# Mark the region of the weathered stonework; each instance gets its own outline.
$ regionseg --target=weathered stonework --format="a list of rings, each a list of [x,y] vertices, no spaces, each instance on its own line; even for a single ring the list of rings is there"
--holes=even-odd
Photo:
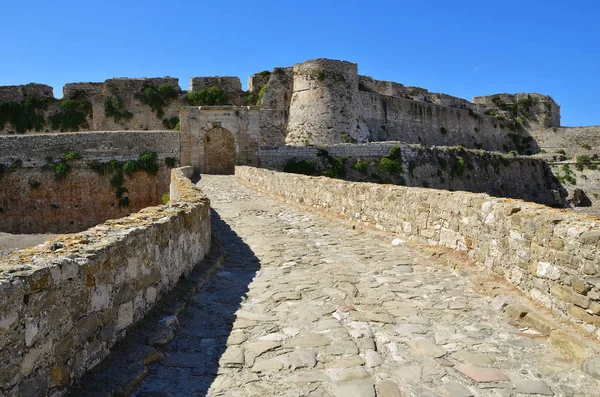
[[[600,316],[594,313],[600,302],[600,221],[597,217],[586,216],[512,199],[496,198],[483,194],[350,182],[323,177],[293,175],[249,167],[236,167],[236,178],[254,187],[325,212],[375,228],[392,232],[415,241],[462,251],[481,265],[503,276],[527,294],[556,313],[571,319],[584,329],[600,337]]]
[[[273,72],[269,76],[266,88],[260,87],[258,91],[253,95],[259,96],[262,88],[263,94],[260,105],[260,123],[259,146],[280,146],[285,145],[286,135],[286,129],[288,121],[290,101],[292,97],[293,85],[293,68],[275,68]]]
[[[246,95],[242,89],[241,83],[239,77],[233,77],[216,76],[212,77],[192,77],[190,80],[190,91],[197,91],[215,86],[226,93],[231,104],[235,106],[241,106],[246,105],[245,100]]]
[[[190,271],[210,251],[210,202],[184,175],[181,169],[172,170],[172,190],[179,199],[167,205],[146,208],[138,213],[94,227],[82,233],[58,237],[34,248],[15,252],[0,262],[0,287],[1,293],[0,319],[0,394],[7,396],[38,395],[62,395],[68,386],[103,359],[113,345],[125,335],[128,329],[146,313],[163,293],[173,286],[180,276]]]
[[[286,143],[292,145],[304,145],[309,144],[322,145],[342,143],[349,138],[359,142],[366,142],[369,138],[369,134],[360,118],[357,65],[349,62],[320,59],[314,59],[294,66],[293,71],[294,80],[287,131]]]
[[[556,180],[547,164],[543,160],[529,158],[525,156],[514,157],[501,154],[454,147],[426,147],[398,142],[382,142],[381,143],[332,145],[323,147],[305,146],[260,147],[259,152],[260,167],[277,171],[283,171],[288,161],[308,160],[317,167],[317,173],[326,173],[331,165],[323,153],[345,163],[344,174],[341,179],[360,182],[382,182],[456,191],[457,190],[486,193],[498,197],[516,198],[561,208],[565,203],[566,192]],[[401,168],[398,172],[391,173],[381,169],[381,160],[395,147],[400,148]],[[363,169],[359,170],[355,169],[358,161],[362,162]]]
[[[11,136],[0,137],[0,163],[7,166],[21,160],[21,165],[0,174],[0,182],[3,187],[0,191],[0,231],[12,233],[60,233],[77,232],[107,220],[122,217],[148,206],[160,204],[164,193],[168,192],[170,172],[165,159],[170,158],[176,162],[179,157],[179,134],[171,132],[98,132]],[[101,162],[135,160],[144,152],[153,152],[157,154],[158,171],[154,176],[140,170],[124,177],[122,197],[128,197],[128,205],[119,205],[116,190],[111,184],[114,173],[100,174],[90,168],[89,163],[93,161]],[[67,162],[70,169],[62,178],[56,179],[54,166],[48,166],[48,160],[57,161],[70,152],[78,153],[83,158]]]
[[[184,108],[180,111],[181,129],[181,155],[180,160],[182,165],[190,165],[202,172],[225,173],[233,173],[233,164],[248,165],[257,165],[257,160],[259,118],[258,109],[251,107],[216,106],[214,107],[190,107]],[[228,163],[222,167],[219,162]]]

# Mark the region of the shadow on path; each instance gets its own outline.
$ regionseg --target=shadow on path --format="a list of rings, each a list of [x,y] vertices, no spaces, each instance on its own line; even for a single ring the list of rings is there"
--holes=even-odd
[[[169,293],[162,297],[158,305],[143,319],[136,326],[125,339],[117,344],[109,357],[83,377],[70,391],[69,396],[131,395],[136,396],[205,396],[219,369],[219,361],[226,348],[226,344],[236,318],[235,314],[245,297],[250,283],[260,267],[259,261],[253,252],[235,232],[224,222],[216,211],[211,210],[213,245],[209,257],[203,261]],[[153,335],[161,318],[177,314],[180,325],[173,339],[167,345],[151,347],[147,345],[148,338]],[[220,268],[213,271],[224,253],[225,258]]]

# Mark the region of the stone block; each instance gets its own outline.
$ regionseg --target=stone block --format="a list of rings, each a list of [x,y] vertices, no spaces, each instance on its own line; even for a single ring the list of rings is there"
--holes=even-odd
[[[591,300],[587,297],[576,293],[569,287],[554,283],[551,287],[551,294],[562,300],[576,305],[583,308],[588,308]]]
[[[573,318],[577,320],[579,320],[589,324],[593,324],[594,320],[593,316],[590,314],[585,310],[579,307],[572,304],[568,306],[567,310],[567,314]]]

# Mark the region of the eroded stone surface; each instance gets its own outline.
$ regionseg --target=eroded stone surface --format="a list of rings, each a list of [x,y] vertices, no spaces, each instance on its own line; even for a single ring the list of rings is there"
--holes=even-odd
[[[308,213],[247,189],[230,177],[204,176],[200,183],[215,210],[212,217],[220,217],[227,225],[214,233],[230,254],[219,272],[190,299],[187,308],[179,315],[180,329],[165,349],[165,359],[150,366],[148,374],[132,396],[167,396],[190,395],[227,396],[376,396],[474,396],[478,397],[513,396],[516,390],[537,390],[567,396],[590,396],[597,392],[596,381],[579,369],[577,364],[566,361],[545,337],[532,339],[512,324],[508,315],[492,308],[492,298],[475,292],[468,281],[436,259],[406,244],[392,246],[389,237],[353,230],[345,225]]]

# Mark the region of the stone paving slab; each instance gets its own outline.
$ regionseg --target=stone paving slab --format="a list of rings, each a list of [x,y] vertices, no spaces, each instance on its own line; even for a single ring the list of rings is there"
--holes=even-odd
[[[494,307],[492,298],[475,291],[469,281],[429,254],[402,243],[392,244],[392,236],[353,230],[346,225],[285,205],[281,202],[246,188],[229,176],[203,176],[199,185],[209,197],[216,213],[231,230],[214,232],[229,255],[218,273],[190,299],[195,305],[190,305],[178,316],[180,327],[173,340],[161,349],[165,359],[149,366],[148,374],[135,390],[132,396],[341,396],[428,396],[455,397],[562,396],[567,397],[600,395],[598,382],[580,370],[577,363],[569,362],[544,336],[526,333],[506,314]]]

